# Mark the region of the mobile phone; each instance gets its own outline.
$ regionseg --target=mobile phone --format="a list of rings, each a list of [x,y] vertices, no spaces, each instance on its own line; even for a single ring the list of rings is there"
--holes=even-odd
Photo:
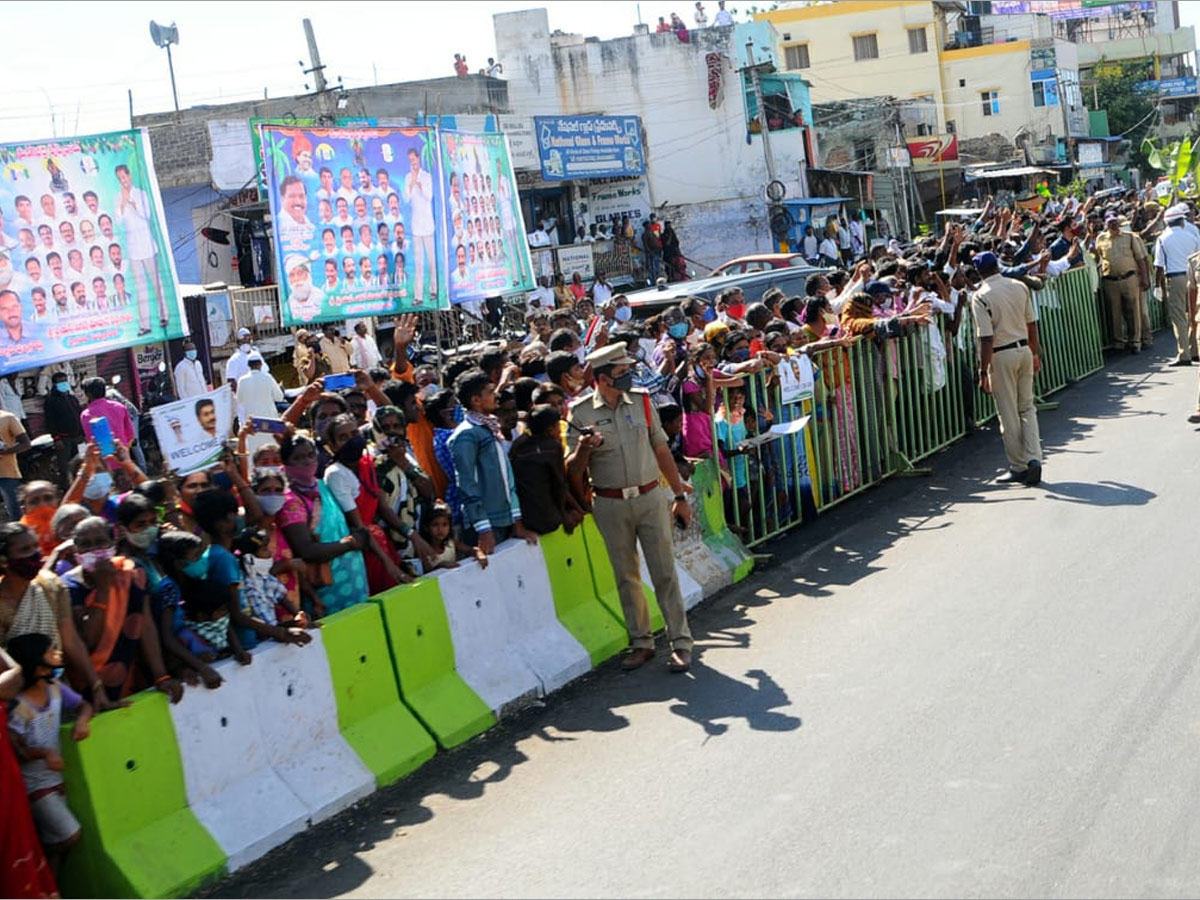
[[[354,387],[356,383],[355,376],[351,373],[342,373],[338,374],[331,374],[323,376],[323,386],[328,391],[335,391]]]
[[[107,419],[100,418],[90,420],[92,435],[103,455],[107,456],[115,454],[116,447],[110,424]]]
[[[259,432],[275,434],[284,434],[286,431],[286,424],[282,419],[278,419],[254,416],[249,417],[250,424]]]

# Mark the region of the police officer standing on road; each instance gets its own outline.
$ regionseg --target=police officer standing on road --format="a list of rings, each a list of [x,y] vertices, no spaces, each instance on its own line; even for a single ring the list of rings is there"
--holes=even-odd
[[[1130,231],[1121,229],[1121,216],[1110,212],[1105,219],[1105,231],[1096,238],[1095,250],[1100,262],[1103,294],[1110,312],[1114,341],[1132,353],[1139,353],[1143,342],[1149,341],[1149,336],[1141,334],[1143,295],[1150,286],[1149,267],[1144,245]],[[1127,333],[1126,316],[1132,323]]]
[[[668,668],[675,673],[689,670],[693,643],[675,568],[672,516],[687,525],[692,514],[685,495],[692,490],[680,478],[657,412],[647,392],[631,388],[635,360],[627,355],[626,345],[616,342],[590,354],[585,358],[595,374],[595,390],[579,398],[571,407],[567,472],[576,496],[583,496],[589,474],[594,496],[594,516],[612,564],[632,648],[621,664],[627,672],[642,666],[655,655],[654,638],[639,569],[637,545],[640,540],[658,602],[666,620],[668,639],[672,649]],[[669,507],[658,484],[661,471],[675,496]]]
[[[974,317],[979,344],[980,384],[983,390],[993,395],[998,412],[1002,437],[1009,464],[1009,471],[996,480],[999,484],[1021,483],[1033,486],[1041,482],[1042,455],[1032,381],[1040,369],[1037,316],[1029,289],[1019,281],[1001,276],[998,259],[994,253],[984,252],[974,257],[973,262],[983,282],[972,298]]]

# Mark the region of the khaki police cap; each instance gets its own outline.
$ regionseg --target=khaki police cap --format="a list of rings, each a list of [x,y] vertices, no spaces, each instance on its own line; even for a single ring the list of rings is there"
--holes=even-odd
[[[625,364],[633,365],[637,361],[629,356],[627,347],[624,343],[618,342],[603,347],[587,355],[586,360],[594,368]]]

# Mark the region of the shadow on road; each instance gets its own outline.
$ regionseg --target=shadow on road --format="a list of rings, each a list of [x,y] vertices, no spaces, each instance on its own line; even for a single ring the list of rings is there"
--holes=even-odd
[[[1147,504],[1157,496],[1155,493],[1133,486],[1110,481],[1104,481],[1094,484],[1071,482],[1048,483],[1044,481],[1039,487],[1052,499],[1104,507],[1121,506],[1139,506]]]
[[[615,659],[563,689],[540,706],[516,713],[488,733],[452,751],[438,755],[415,774],[380,791],[330,821],[298,835],[282,847],[201,895],[228,897],[333,897],[355,890],[376,873],[360,854],[434,817],[429,800],[440,795],[459,800],[478,799],[529,759],[519,746],[530,738],[551,743],[576,740],[572,735],[621,730],[631,723],[621,709],[647,703],[658,704],[698,726],[706,741],[722,737],[740,720],[753,730],[779,732],[801,728],[802,718],[788,712],[793,702],[767,671],[749,669],[741,681],[705,664],[704,656],[750,649],[754,608],[770,604],[785,579],[788,591],[816,599],[831,595],[831,587],[852,585],[876,571],[881,554],[914,530],[954,528],[953,507],[967,503],[1041,502],[1048,499],[1101,506],[1145,505],[1155,498],[1153,492],[1111,480],[1092,484],[1044,481],[1041,490],[991,484],[1005,462],[995,423],[923,463],[935,467],[929,478],[892,479],[761,548],[783,564],[758,568],[738,591],[719,597],[689,615],[698,650],[690,675],[667,674],[663,652],[640,671],[622,674]],[[1167,377],[1153,370],[1162,360],[1142,356],[1111,361],[1111,366],[1091,377],[1083,390],[1068,390],[1057,396],[1065,405],[1040,415],[1047,476],[1052,475],[1056,453],[1093,451],[1070,447],[1090,434],[1096,420],[1131,414],[1129,402]]]

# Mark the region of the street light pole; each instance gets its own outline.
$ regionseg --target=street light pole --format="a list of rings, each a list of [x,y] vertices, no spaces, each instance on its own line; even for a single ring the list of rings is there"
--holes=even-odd
[[[176,81],[173,68],[173,63],[171,51],[171,44],[167,42],[166,46],[173,97],[175,111],[179,113],[179,105],[176,85]]]

